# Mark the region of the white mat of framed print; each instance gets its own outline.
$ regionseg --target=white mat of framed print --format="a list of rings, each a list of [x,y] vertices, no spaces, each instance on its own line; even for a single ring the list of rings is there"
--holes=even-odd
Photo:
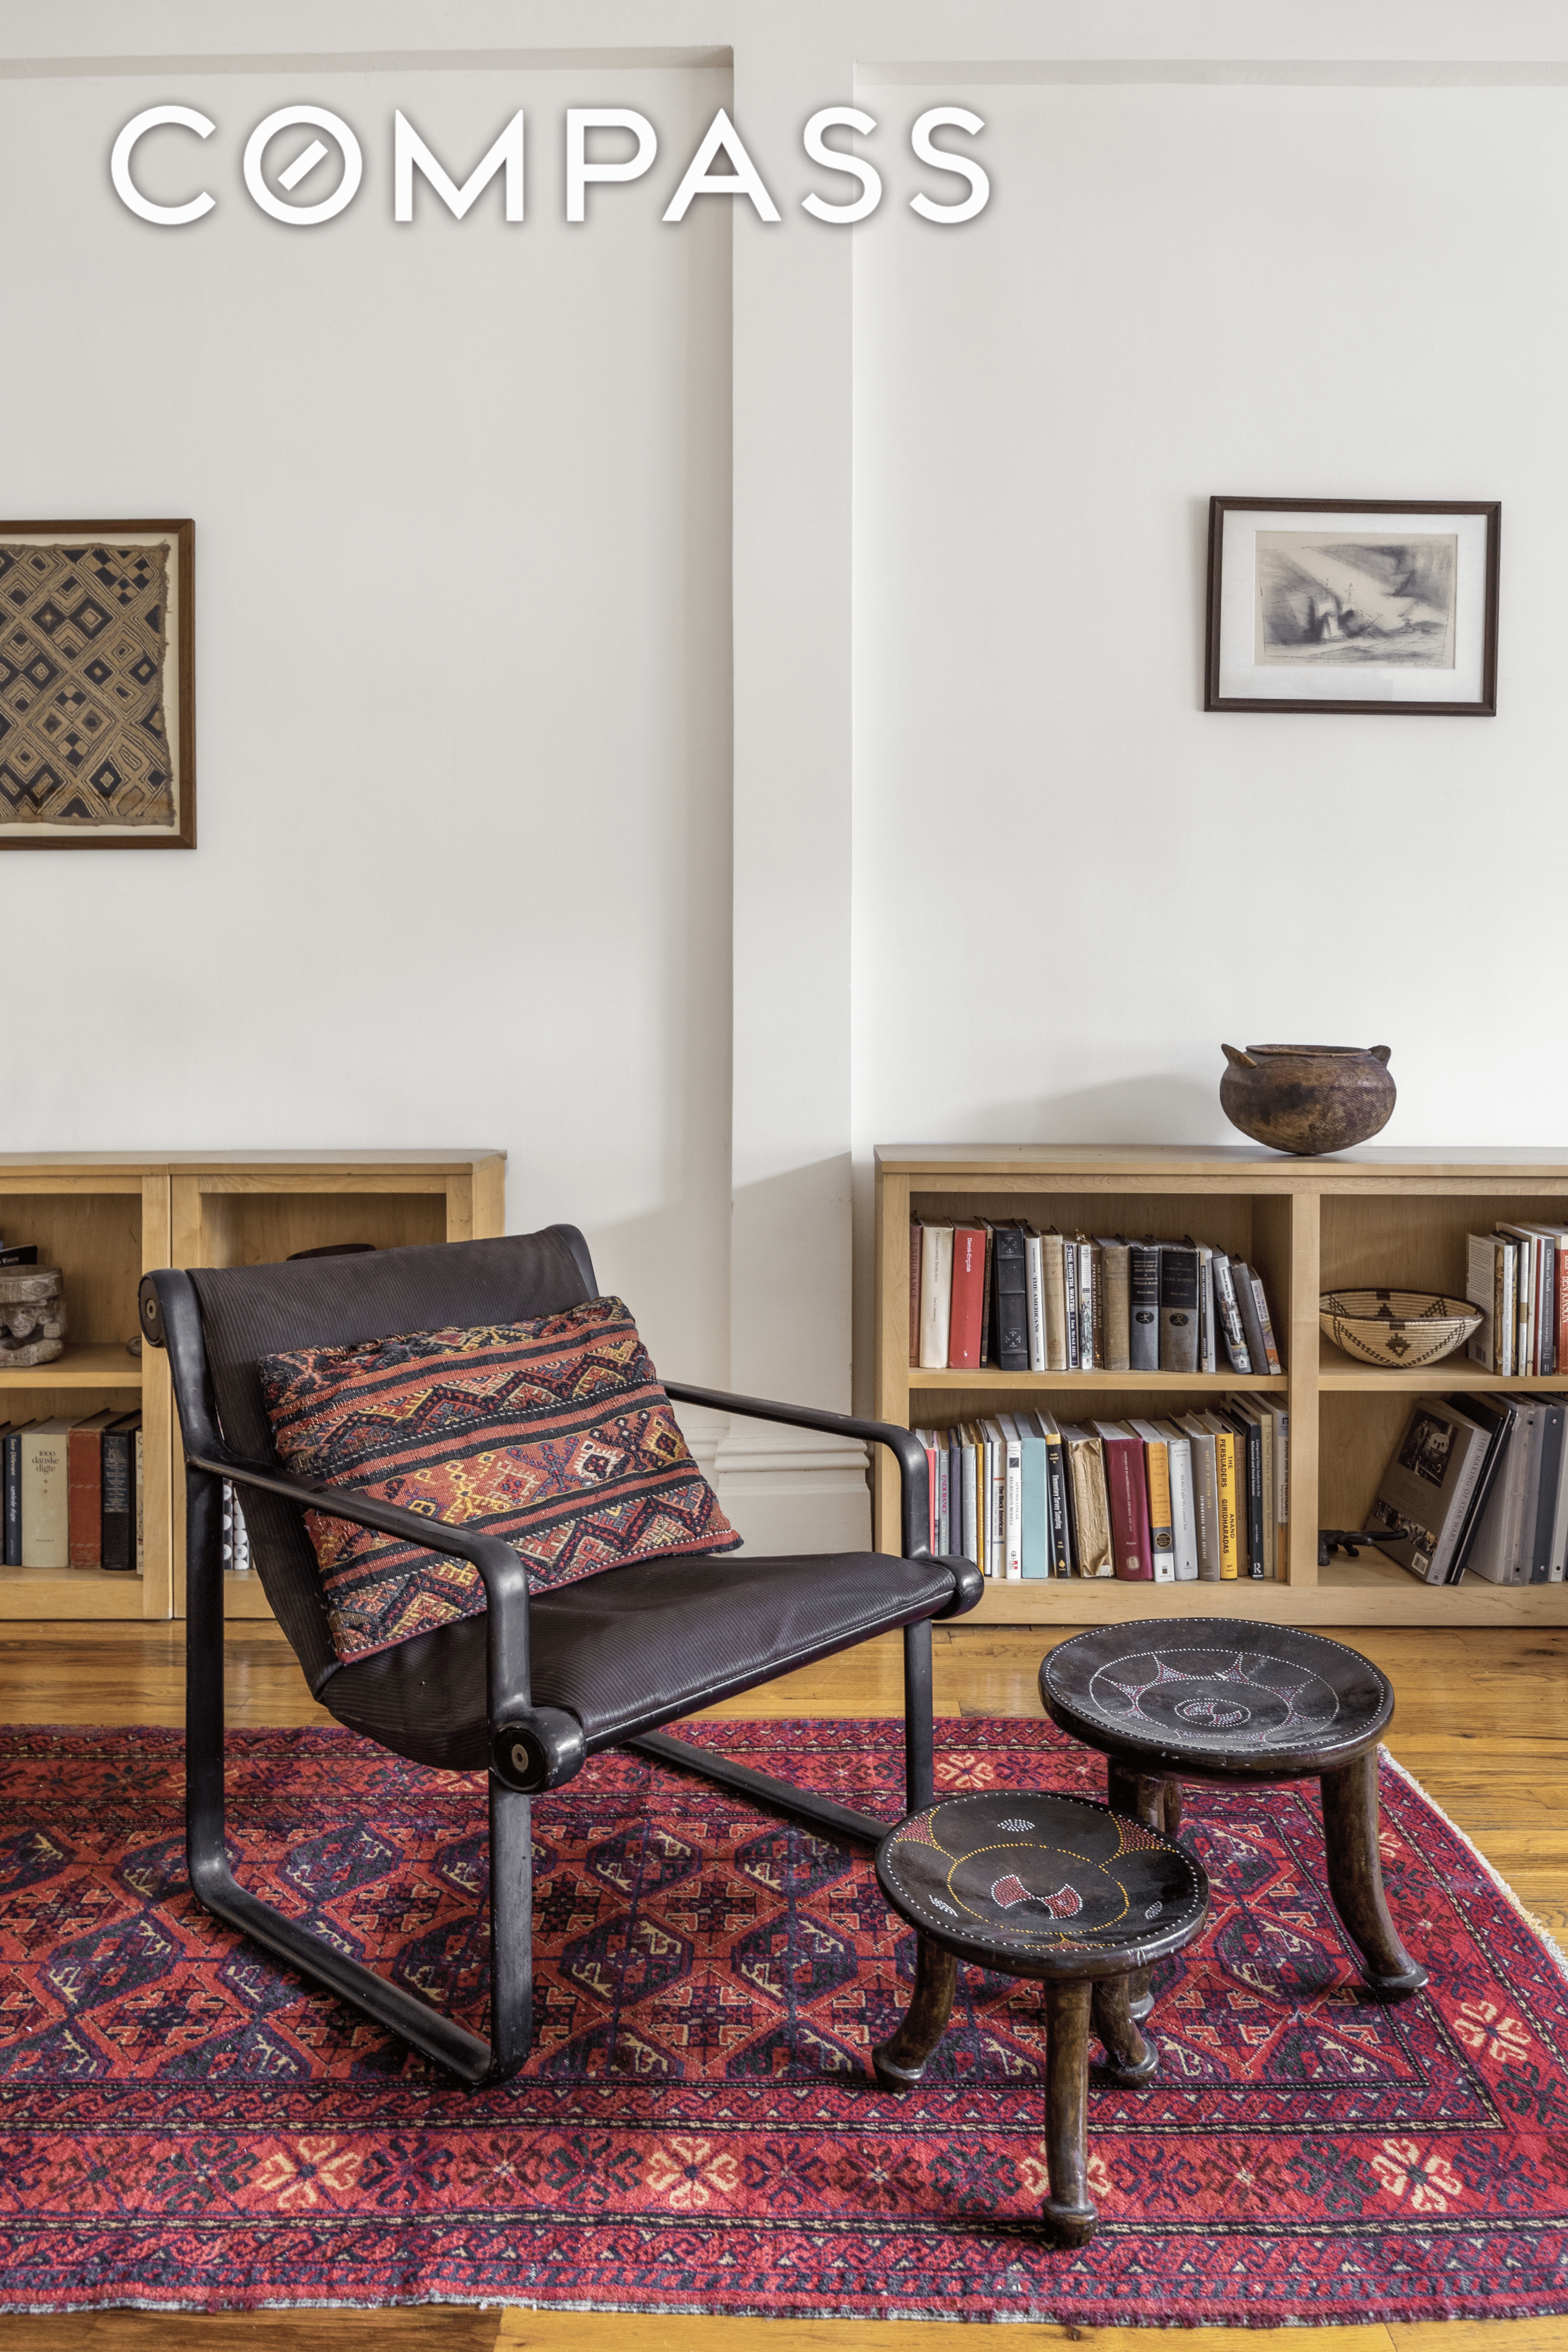
[[[194,522],[166,521],[0,522],[0,849],[195,847]]]
[[[1496,502],[1351,501],[1218,498],[1211,499],[1205,709],[1495,715],[1500,506]]]

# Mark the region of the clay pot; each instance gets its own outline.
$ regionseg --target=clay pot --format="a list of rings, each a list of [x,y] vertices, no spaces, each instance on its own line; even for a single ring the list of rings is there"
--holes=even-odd
[[[1396,1100],[1396,1087],[1386,1067],[1392,1049],[1383,1045],[1365,1049],[1315,1045],[1250,1045],[1244,1051],[1225,1045],[1227,1066],[1220,1081],[1220,1102],[1228,1119],[1242,1131],[1272,1149],[1301,1156],[1316,1156],[1346,1149],[1376,1135],[1386,1124]]]

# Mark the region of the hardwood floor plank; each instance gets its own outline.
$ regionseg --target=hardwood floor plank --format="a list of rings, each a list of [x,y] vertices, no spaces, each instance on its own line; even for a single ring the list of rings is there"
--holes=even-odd
[[[510,2308],[503,2315],[495,2352],[976,2352],[976,2327],[967,2323],[784,2320],[773,2321],[603,2314],[552,2314]],[[1284,2352],[1300,2345],[1300,2330],[1097,2328],[1047,2323],[1008,2326],[1007,2342],[1018,2338],[1019,2350],[1068,2345],[1089,2352]],[[1312,2352],[1394,2352],[1390,2332],[1380,2325],[1312,2330]],[[1507,2352],[1528,2352],[1522,2344],[1514,2344]]]
[[[409,2309],[349,2311],[333,2308],[208,2315],[116,2311],[74,2313],[57,2316],[6,2315],[1,2324],[5,2352],[493,2352],[503,2315],[500,2308],[428,2305]]]

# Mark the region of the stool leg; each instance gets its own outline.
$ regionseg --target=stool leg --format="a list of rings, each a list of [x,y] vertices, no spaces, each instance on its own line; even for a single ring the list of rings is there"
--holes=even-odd
[[[1086,2137],[1087,2063],[1092,1988],[1086,1979],[1045,1985],[1047,2032],[1047,2146],[1049,2194],[1043,2205],[1043,2215],[1054,2242],[1072,2248],[1086,2243],[1093,2234],[1099,2213],[1088,2196]]]
[[[1378,1750],[1374,1748],[1356,1761],[1321,1776],[1321,1790],[1330,1893],[1344,1931],[1362,1957],[1361,1971],[1370,1989],[1381,1998],[1397,2000],[1418,1990],[1428,1982],[1428,1972],[1405,1951],[1389,1912],[1383,1887],[1378,1844]]]
[[[1174,1835],[1169,1824],[1173,1805],[1176,1821],[1180,1819],[1181,1795],[1179,1783],[1165,1780],[1163,1776],[1142,1774],[1110,1757],[1107,1760],[1107,1801],[1111,1810],[1139,1822],[1147,1828]],[[1133,2021],[1140,2023],[1151,2014],[1153,2005],[1148,1969],[1135,1970],[1128,1979],[1129,2013]]]
[[[923,1935],[918,1935],[915,1979],[910,2003],[903,2021],[887,2041],[874,2046],[871,2054],[877,2084],[885,2092],[904,2092],[918,2083],[949,2021],[956,1990],[956,1962],[952,1955]]]
[[[1091,2006],[1093,2025],[1103,2047],[1109,2070],[1125,2085],[1142,2085],[1158,2072],[1158,2053],[1143,2038],[1130,2013],[1129,1976],[1100,1980],[1093,1983]]]

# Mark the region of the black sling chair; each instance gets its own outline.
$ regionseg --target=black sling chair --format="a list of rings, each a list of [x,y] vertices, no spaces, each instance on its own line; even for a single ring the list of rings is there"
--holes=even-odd
[[[701,1775],[844,1840],[875,1843],[890,1824],[670,1737],[658,1727],[897,1627],[903,1630],[907,1809],[932,1801],[931,1621],[973,1609],[984,1587],[971,1562],[930,1554],[925,1451],[907,1429],[666,1381],[671,1399],[889,1446],[900,1465],[902,1557],[861,1553],[773,1558],[679,1558],[613,1568],[563,1588],[531,1594],[525,1567],[510,1546],[342,1489],[293,1479],[279,1464],[261,1394],[257,1360],[282,1349],[351,1344],[403,1332],[526,1319],[561,1311],[598,1295],[587,1244],[575,1228],[558,1224],[533,1234],[246,1267],[159,1271],[143,1278],[139,1302],[144,1339],[168,1350],[187,1464],[186,1842],[191,1886],[206,1909],[474,2086],[505,2080],[525,2062],[531,2036],[531,1796],[566,1784],[593,1752],[620,1745]],[[489,1775],[490,2042],[484,2041],[241,1888],[226,1858],[224,1813],[224,1612],[220,1488],[226,1478],[240,1493],[261,1585],[315,1695],[341,1723],[416,1763]],[[305,1507],[469,1561],[484,1580],[488,1611],[341,1665],[330,1642],[316,1561],[302,1520]]]

